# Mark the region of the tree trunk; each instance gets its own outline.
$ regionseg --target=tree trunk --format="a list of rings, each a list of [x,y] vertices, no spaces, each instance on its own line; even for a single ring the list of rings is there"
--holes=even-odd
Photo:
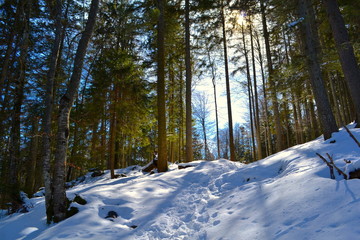
[[[273,78],[274,72],[272,61],[270,46],[270,42],[269,35],[267,27],[267,23],[265,9],[264,0],[260,0],[261,8],[262,22],[263,30],[263,34],[265,43],[267,63],[268,67],[268,81],[270,88],[270,97],[272,102],[274,114],[274,120],[276,136],[276,148],[277,152],[278,152],[284,149],[285,145],[284,141],[283,140],[283,129],[282,129],[280,116],[279,107],[277,96],[277,93],[274,80]]]
[[[52,181],[50,171],[51,147],[51,117],[53,109],[53,92],[55,77],[56,69],[60,53],[60,47],[62,40],[62,0],[56,0],[55,11],[55,38],[50,58],[49,70],[47,76],[46,88],[45,99],[45,112],[42,125],[43,136],[42,141],[42,150],[43,172],[45,191],[45,201],[47,218],[47,222],[50,223],[52,219],[53,212],[52,207],[52,187],[51,185]]]
[[[249,104],[250,118],[250,127],[251,131],[252,149],[253,160],[256,160],[256,154],[255,147],[256,149],[254,134],[254,130],[253,111],[253,100],[252,95],[253,97],[251,81],[250,70],[248,55],[248,51],[246,47],[245,34],[244,25],[241,26],[242,30],[242,38],[244,54],[246,67],[247,79],[248,100]]]
[[[166,123],[166,111],[165,80],[165,26],[165,19],[164,21],[165,13],[165,0],[158,0],[158,8],[160,12],[158,21],[157,38],[158,54],[157,65],[157,96],[158,118],[158,172],[164,172],[168,170],[167,161],[167,146]]]
[[[252,63],[253,72],[254,92],[255,114],[254,112],[254,114],[256,139],[257,147],[257,159],[261,159],[263,158],[262,147],[260,129],[260,125],[259,108],[257,87],[257,83],[256,70],[255,63],[254,44],[252,27],[252,23],[251,21],[249,25],[250,27],[251,49]]]
[[[338,126],[342,126],[344,125],[344,121],[342,119],[340,112],[339,104],[335,88],[334,84],[335,80],[335,76],[334,75],[329,73],[329,79],[331,91],[333,102],[334,106],[335,116],[336,117]]]
[[[309,119],[311,127],[311,131],[310,134],[311,140],[315,139],[316,137],[320,135],[320,130],[318,122],[318,119],[315,113],[315,108],[312,91],[311,92],[311,87],[309,83],[307,83],[306,86],[306,92],[308,97],[305,99],[305,103],[308,105],[307,109],[309,110],[310,114],[309,114],[310,119]]]
[[[201,119],[201,124],[203,132],[204,142],[204,156],[206,160],[211,160],[209,159],[208,158],[208,146],[207,141],[206,130],[206,126],[205,119]]]
[[[17,79],[15,89],[14,107],[13,107],[11,119],[10,139],[9,148],[9,177],[8,181],[9,195],[11,201],[16,204],[20,201],[19,194],[19,187],[18,175],[21,153],[21,114],[22,116],[21,110],[24,98],[24,89],[26,78],[27,57],[29,44],[29,40],[31,4],[27,4],[27,2],[20,3],[20,17],[23,21],[21,23],[24,27],[21,38],[20,52],[20,56],[18,58],[18,64],[19,66]]]
[[[180,87],[179,92],[180,100],[179,105],[180,103],[180,108],[179,127],[178,125],[179,133],[179,143],[178,147],[179,155],[179,162],[183,162],[183,159],[185,159],[184,154],[184,110],[183,91],[184,86],[183,71],[183,65],[180,63]]]
[[[32,122],[32,128],[30,146],[29,156],[28,157],[26,167],[26,174],[25,191],[28,195],[29,197],[34,191],[35,181],[36,173],[35,175],[36,168],[40,167],[41,166],[37,166],[38,146],[39,140],[38,134],[39,136],[39,118],[35,116]]]
[[[345,23],[340,11],[336,0],[322,0],[325,7],[332,31],[336,45],[336,48],[340,58],[340,61],[347,85],[350,91],[351,98],[353,102],[355,109],[355,113],[357,125],[355,126],[360,127],[360,70],[358,65],[356,59],[352,45],[346,28]]]
[[[11,55],[13,51],[14,38],[17,31],[22,28],[21,24],[21,20],[24,10],[23,8],[25,3],[24,1],[19,1],[17,4],[16,8],[16,12],[14,18],[15,18],[13,26],[8,28],[12,28],[10,31],[9,35],[6,37],[7,41],[7,45],[5,53],[5,55],[2,60],[2,65],[0,79],[0,105],[4,108],[3,104],[5,100],[5,96],[3,96],[3,92],[5,80],[6,79],[10,63]]]
[[[185,57],[186,79],[186,103],[185,101],[186,107],[186,162],[190,162],[193,161],[193,156],[192,135],[192,102],[191,104],[192,98],[192,71],[191,67],[190,36],[190,21],[189,17],[190,11],[190,5],[189,0],[186,0],[185,3]]]
[[[115,164],[115,157],[116,153],[115,149],[116,145],[116,135],[117,125],[116,127],[117,119],[117,104],[118,94],[119,88],[117,83],[114,83],[114,84],[111,95],[112,101],[111,105],[110,120],[110,127],[109,148],[109,154],[108,169],[110,169],[110,175],[111,179],[115,178],[115,172],[114,174]]]
[[[208,58],[210,66],[211,66],[212,80],[214,95],[215,112],[216,122],[216,130],[217,148],[217,154],[218,154],[217,158],[220,158],[220,146],[219,129],[218,113],[217,100],[216,82],[216,78],[214,62],[211,61],[210,53],[210,49],[208,52]]]
[[[257,46],[258,53],[262,79],[262,86],[264,101],[264,105],[265,125],[265,144],[267,151],[266,150],[266,155],[268,156],[272,154],[272,149],[270,128],[269,124],[268,107],[268,100],[266,90],[266,86],[265,75],[264,71],[263,60],[261,51],[260,42],[258,35],[257,35],[255,31],[255,38]]]
[[[60,100],[58,123],[57,144],[56,148],[54,169],[53,192],[52,196],[53,200],[53,219],[55,223],[65,219],[66,213],[67,202],[65,188],[65,170],[66,154],[68,145],[69,129],[69,122],[70,112],[76,96],[79,87],[84,60],[87,48],[89,42],[94,28],[96,16],[99,5],[99,0],[92,0],[88,19],[83,33],[79,42],[75,57],[73,71],[66,92]]]
[[[300,135],[300,131],[302,130],[300,126],[299,121],[298,110],[296,106],[296,100],[294,96],[293,89],[291,92],[291,100],[293,111],[295,125],[294,129],[295,133],[295,144],[300,144],[301,142]]]
[[[301,25],[302,35],[305,48],[304,52],[306,56],[307,64],[308,69],[310,77],[312,87],[315,98],[323,135],[325,140],[331,138],[332,133],[338,131],[328,98],[321,72],[318,55],[320,46],[318,36],[315,27],[315,17],[310,0],[299,0],[299,9],[300,17],[303,17],[305,19]]]
[[[226,82],[226,87],[227,103],[228,115],[229,135],[230,155],[230,160],[232,161],[236,161],[235,152],[234,140],[233,133],[233,127],[232,114],[231,101],[230,84],[229,75],[228,62],[227,47],[226,28],[225,23],[224,8],[223,6],[221,10],[222,30],[223,39],[224,57],[225,70]]]

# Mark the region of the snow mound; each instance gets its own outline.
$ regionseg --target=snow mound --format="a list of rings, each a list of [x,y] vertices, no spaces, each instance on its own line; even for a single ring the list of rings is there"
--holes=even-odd
[[[316,154],[330,154],[338,167],[345,171],[360,168],[360,149],[344,130],[334,134],[332,139],[324,141],[320,138],[305,144],[298,145],[259,161],[247,165],[222,159],[213,161],[196,161],[185,164],[171,164],[167,173],[144,174],[138,166],[117,170],[115,173],[123,176],[116,179],[109,179],[109,171],[98,177],[91,177],[90,173],[75,183],[66,193],[71,200],[78,194],[87,201],[86,205],[72,203],[80,212],[58,224],[46,225],[44,201],[43,197],[28,199],[28,203],[31,207],[27,213],[18,213],[0,219],[0,235],[3,240],[24,239],[134,239],[138,240],[159,239],[192,239],[196,240],[229,239],[318,239],[357,239],[360,233],[358,226],[360,222],[360,183],[358,179],[345,181],[342,176],[336,174],[336,180],[330,179],[329,169]],[[359,129],[351,129],[355,136],[360,139]],[[346,164],[344,159],[351,160],[352,164]]]

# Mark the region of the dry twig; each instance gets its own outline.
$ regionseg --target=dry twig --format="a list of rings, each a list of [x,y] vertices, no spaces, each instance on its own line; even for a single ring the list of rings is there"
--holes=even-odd
[[[347,180],[348,178],[347,174],[346,174],[340,169],[336,166],[334,162],[332,157],[327,153],[326,153],[328,157],[330,160],[330,164],[332,164],[334,168],[338,171],[339,175],[343,175],[345,177],[343,178]]]
[[[323,156],[318,153],[315,154],[317,155],[326,163],[330,170],[330,175],[331,179],[335,179],[335,177],[333,167]]]
[[[360,143],[359,142],[347,127],[344,125],[344,127],[349,134],[352,139],[356,142],[359,147],[360,147]]]

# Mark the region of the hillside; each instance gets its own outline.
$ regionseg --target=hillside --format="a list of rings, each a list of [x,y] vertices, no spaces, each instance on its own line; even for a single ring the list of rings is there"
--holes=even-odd
[[[1,240],[26,239],[134,239],[138,240],[157,239],[212,239],[216,240],[251,239],[318,239],[357,239],[360,233],[360,180],[345,180],[335,172],[336,180],[330,179],[329,169],[315,153],[319,153],[325,157],[327,152],[332,156],[337,166],[346,171],[357,166],[359,161],[360,149],[343,129],[325,142],[320,138],[304,144],[295,146],[265,159],[248,165],[228,161],[224,159],[213,161],[194,161],[191,166],[180,170],[176,164],[170,165],[170,169],[167,173],[143,174],[138,166],[117,170],[117,174],[126,173],[126,177],[110,180],[109,173],[93,178],[90,173],[86,175],[84,181],[69,189],[67,193],[69,198],[73,199],[77,193],[89,203],[85,205],[71,204],[81,210],[77,214],[60,223],[47,226],[45,222],[44,197],[28,199],[29,212],[5,216],[0,219],[0,236]],[[110,210],[117,213],[118,218],[106,218]],[[360,140],[360,129],[351,129],[355,136]],[[345,164],[344,159],[351,160],[352,164]]]

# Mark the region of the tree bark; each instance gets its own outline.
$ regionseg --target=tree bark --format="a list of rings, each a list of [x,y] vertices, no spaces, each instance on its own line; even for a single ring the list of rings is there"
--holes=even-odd
[[[345,23],[340,11],[336,0],[322,0],[325,7],[332,31],[336,45],[336,48],[339,55],[340,61],[347,85],[350,91],[350,93],[355,109],[355,114],[357,123],[356,127],[360,127],[360,70],[355,56],[353,47],[351,43]]]
[[[190,5],[189,0],[186,0],[185,3],[185,56],[186,78],[186,103],[185,101],[186,107],[186,158],[186,162],[190,162],[193,161],[193,156],[192,135],[192,102],[191,104],[192,98],[192,71],[191,67],[190,36],[190,16],[189,18],[190,10]]]
[[[89,14],[85,29],[80,39],[75,57],[73,71],[65,94],[60,99],[58,123],[57,143],[56,148],[55,157],[53,187],[53,192],[52,196],[53,200],[53,218],[54,222],[58,222],[64,220],[66,216],[66,201],[67,203],[65,188],[65,170],[66,154],[68,145],[69,129],[69,122],[70,112],[76,96],[79,87],[84,60],[88,44],[92,34],[99,5],[99,0],[92,0]]]
[[[115,160],[116,150],[115,152],[116,146],[116,140],[117,120],[117,114],[116,110],[117,110],[118,89],[117,83],[114,83],[114,84],[111,95],[112,95],[112,100],[110,118],[110,127],[109,148],[109,152],[108,167],[110,170],[110,175],[111,179],[115,179],[115,171],[114,173],[115,165]]]
[[[40,167],[41,166],[37,166],[38,146],[39,140],[38,134],[39,136],[39,119],[38,117],[34,117],[32,121],[32,126],[31,137],[29,154],[28,158],[26,162],[26,175],[25,188],[25,192],[30,196],[34,191],[36,172],[36,168]]]
[[[42,150],[43,172],[45,191],[45,201],[47,218],[47,222],[50,223],[52,220],[53,211],[52,208],[52,188],[51,184],[52,182],[50,170],[51,148],[51,123],[53,107],[53,92],[56,70],[60,53],[60,48],[62,40],[62,0],[56,0],[55,11],[54,15],[55,19],[55,37],[50,58],[49,68],[47,76],[46,88],[45,101],[45,112],[42,125],[43,136],[42,141]]]
[[[230,160],[232,161],[236,161],[235,150],[233,132],[233,122],[232,117],[231,98],[230,85],[229,74],[228,63],[227,44],[226,31],[224,11],[224,7],[222,7],[221,12],[222,28],[224,57],[225,70],[226,84],[227,105],[228,113],[229,136],[230,156]]]
[[[158,118],[158,172],[164,172],[168,170],[167,161],[167,146],[166,123],[166,107],[165,84],[165,23],[164,17],[165,13],[165,0],[158,0],[158,8],[160,12],[157,29],[157,45],[158,49],[157,58],[157,96]]]
[[[250,124],[251,134],[252,146],[252,150],[253,160],[256,160],[256,148],[254,134],[254,129],[253,110],[253,100],[252,95],[253,97],[252,88],[250,70],[248,55],[248,51],[246,47],[245,34],[244,26],[242,24],[242,36],[243,48],[245,60],[246,67],[247,83],[248,97],[250,116]]]
[[[28,53],[29,41],[31,4],[24,1],[23,3],[20,3],[20,21],[24,28],[21,34],[20,56],[18,58],[18,74],[15,89],[14,106],[12,110],[11,123],[10,135],[9,154],[9,177],[8,182],[9,196],[11,201],[16,204],[20,201],[19,194],[19,183],[18,178],[19,168],[21,157],[21,114],[22,116],[21,109],[23,104],[24,96],[24,89],[26,78],[27,57]]]
[[[255,32],[255,38],[257,46],[258,53],[260,66],[262,79],[262,88],[264,100],[264,105],[265,125],[265,137],[266,155],[268,156],[272,154],[272,146],[270,129],[269,125],[268,106],[268,101],[266,87],[266,82],[264,70],[262,53],[261,52],[260,41],[258,36],[256,33],[258,32]]]
[[[311,0],[299,0],[299,11],[300,17],[305,18],[301,25],[302,35],[305,49],[304,50],[306,57],[307,65],[310,77],[312,87],[316,103],[322,130],[323,135],[325,140],[331,138],[332,133],[338,131],[335,119],[333,115],[325,87],[321,72],[319,61],[319,48],[320,46],[318,36],[315,27],[315,18],[313,10],[311,3]]]
[[[268,69],[268,81],[270,88],[270,97],[272,102],[274,114],[274,120],[276,136],[276,148],[277,152],[278,152],[284,149],[285,145],[284,141],[283,140],[283,129],[282,129],[280,116],[279,107],[277,96],[277,93],[274,80],[273,78],[274,72],[272,61],[270,45],[269,33],[267,27],[267,22],[265,10],[264,0],[260,0],[261,8],[261,14],[262,18],[263,34],[265,43],[267,63]]]
[[[252,65],[253,71],[254,92],[255,114],[254,112],[254,114],[256,139],[257,147],[257,159],[261,159],[263,158],[262,147],[261,139],[260,126],[259,107],[258,93],[257,88],[257,83],[256,70],[255,63],[254,44],[252,26],[252,22],[249,23],[250,28],[251,48]]]
[[[211,69],[212,79],[213,88],[214,96],[215,113],[216,121],[216,130],[217,148],[217,154],[218,154],[217,158],[220,158],[220,146],[219,129],[218,112],[217,99],[216,82],[216,78],[214,62],[211,61],[210,52],[210,50],[208,50],[208,58]]]

